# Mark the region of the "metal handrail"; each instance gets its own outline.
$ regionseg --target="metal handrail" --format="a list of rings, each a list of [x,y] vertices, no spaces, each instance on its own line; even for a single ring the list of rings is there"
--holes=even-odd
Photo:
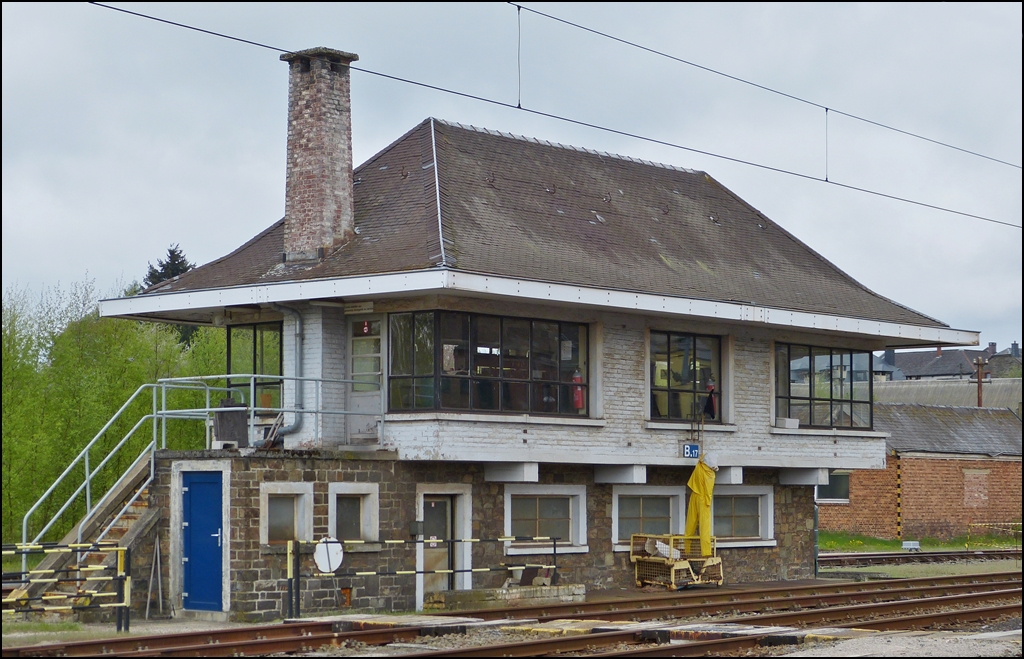
[[[167,447],[167,419],[206,420],[225,409],[211,407],[211,393],[216,392],[240,395],[244,404],[248,393],[249,437],[255,437],[256,417],[258,412],[301,414],[335,415],[378,416],[380,420],[379,437],[383,441],[386,402],[381,394],[381,409],[377,412],[354,412],[349,410],[321,409],[324,384],[373,386],[383,395],[383,382],[346,379],[333,379],[255,374],[229,374],[223,375],[164,378],[140,386],[75,457],[62,473],[25,513],[22,524],[22,542],[28,544],[28,524],[31,517],[81,463],[84,467],[83,481],[51,517],[32,541],[36,544],[85,490],[86,513],[78,525],[79,542],[86,524],[121,486],[127,476],[148,453],[150,461],[149,477],[98,536],[104,538],[113,525],[137,499],[153,478],[156,451]],[[96,504],[92,504],[92,485],[95,477],[148,420],[153,422],[153,438],[121,476],[104,494]],[[256,400],[257,381],[263,387],[270,381],[278,381],[283,388],[285,381],[295,382],[297,387],[314,382],[314,403],[313,408],[257,407],[250,404]],[[152,412],[142,416],[117,444],[111,449],[95,468],[90,467],[90,451],[145,390],[152,390]],[[204,391],[205,407],[168,409],[167,395],[170,390]],[[232,379],[249,379],[248,387],[210,386],[209,381],[223,381]],[[210,447],[210,423],[205,423],[206,447]],[[314,440],[320,440],[320,423],[314,423]],[[27,568],[27,556],[22,556],[23,570]]]

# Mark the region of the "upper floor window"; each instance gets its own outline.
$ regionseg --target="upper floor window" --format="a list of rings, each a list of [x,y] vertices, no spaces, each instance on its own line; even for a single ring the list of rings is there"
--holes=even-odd
[[[651,331],[650,367],[651,419],[699,420],[702,415],[705,420],[720,420],[721,398],[721,337],[665,332]]]
[[[776,400],[776,413],[778,417],[799,419],[800,426],[872,428],[871,352],[786,344],[776,344],[775,352],[776,372],[775,380]]]
[[[389,341],[390,351],[388,389],[389,409],[393,411],[432,409],[584,416],[588,415],[588,329],[585,324],[447,312],[429,311],[389,315]]]
[[[228,374],[257,376],[255,380],[255,399],[253,403],[256,407],[267,408],[281,408],[281,382],[280,378],[266,379],[258,376],[282,376],[282,351],[281,347],[282,323],[278,322],[257,324],[229,326],[227,333],[227,352]],[[247,397],[251,383],[249,378],[228,378],[228,386],[244,391]]]

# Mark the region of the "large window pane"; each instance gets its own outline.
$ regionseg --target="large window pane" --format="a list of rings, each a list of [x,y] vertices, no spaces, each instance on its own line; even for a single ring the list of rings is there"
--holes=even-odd
[[[557,367],[558,363],[558,323],[535,321],[532,323],[531,360],[531,379],[535,380],[558,381]]]
[[[587,416],[589,407],[587,325],[449,312],[392,313],[389,317],[389,402],[392,410],[429,409],[471,409],[483,411]],[[360,368],[370,369],[375,365],[368,350],[353,357]]]
[[[505,318],[503,322],[502,337],[502,363],[503,377],[510,379],[528,380],[530,376],[529,368],[530,346],[530,324],[529,320],[511,319]]]
[[[415,313],[414,324],[413,344],[414,352],[414,374],[418,376],[432,376],[434,372],[434,313]]]
[[[693,357],[692,353],[693,347],[693,337],[689,336],[671,335],[669,360],[670,368],[670,379],[669,386],[693,389],[693,375],[692,371]]]
[[[361,497],[357,495],[339,495],[336,500],[336,539],[343,540],[356,540],[361,539],[361,522],[362,518],[361,505]]]
[[[849,428],[871,428],[871,356],[870,352],[783,344],[776,344],[776,415],[780,418],[796,418],[805,426]]]
[[[391,375],[413,375],[413,347],[412,314],[391,314],[389,318],[390,370]]]
[[[281,543],[296,539],[296,509],[297,495],[268,495],[268,513],[267,518],[268,542],[273,543]]]
[[[473,318],[472,355],[472,373],[474,377],[496,378],[500,376],[500,344],[501,330],[499,317],[478,316]]]
[[[254,338],[255,330],[253,326],[238,326],[229,328],[229,347],[230,351],[229,374],[251,374],[255,373],[254,356]]]
[[[455,378],[440,378],[440,407],[450,409],[469,409],[470,405],[470,399],[469,395],[470,383],[469,379]]]

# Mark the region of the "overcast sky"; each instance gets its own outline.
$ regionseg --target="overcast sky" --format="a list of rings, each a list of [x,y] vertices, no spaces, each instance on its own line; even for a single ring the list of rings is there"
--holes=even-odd
[[[357,67],[442,87],[565,117],[813,177],[829,180],[1020,226],[1022,217],[1022,4],[530,4],[526,6],[808,101],[1014,164],[1012,167],[829,112],[817,107],[614,41],[506,4],[116,4],[120,7],[292,51],[321,45],[359,54]],[[105,294],[138,279],[176,242],[199,265],[226,254],[283,216],[288,68],[273,51],[85,4],[3,4],[3,286],[38,290],[92,279]],[[428,116],[706,171],[873,291],[960,329],[980,331],[982,346],[993,340],[1002,349],[1021,339],[1022,230],[854,191],[832,185],[572,124],[356,71],[352,78],[354,160],[363,162]]]

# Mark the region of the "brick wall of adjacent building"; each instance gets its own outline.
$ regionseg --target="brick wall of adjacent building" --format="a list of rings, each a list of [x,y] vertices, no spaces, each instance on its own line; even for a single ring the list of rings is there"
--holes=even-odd
[[[975,460],[905,457],[901,459],[903,466],[903,494],[904,536],[911,539],[928,537],[946,539],[968,535],[970,524],[1021,522],[1021,460]],[[981,526],[972,530],[972,535],[983,532]]]
[[[856,470],[849,475],[849,503],[819,503],[818,510],[819,527],[822,531],[845,532],[879,538],[893,539],[897,537],[898,525],[896,487],[898,475],[898,458],[890,455],[886,460],[886,470]]]
[[[850,503],[819,503],[819,529],[826,531],[843,531],[886,539],[897,539],[897,464],[899,468],[902,485],[901,491],[902,539],[947,539],[985,532],[985,527],[970,528],[970,524],[991,524],[1021,522],[1021,460],[970,460],[928,457],[888,456],[885,471],[855,471],[850,474]]]

